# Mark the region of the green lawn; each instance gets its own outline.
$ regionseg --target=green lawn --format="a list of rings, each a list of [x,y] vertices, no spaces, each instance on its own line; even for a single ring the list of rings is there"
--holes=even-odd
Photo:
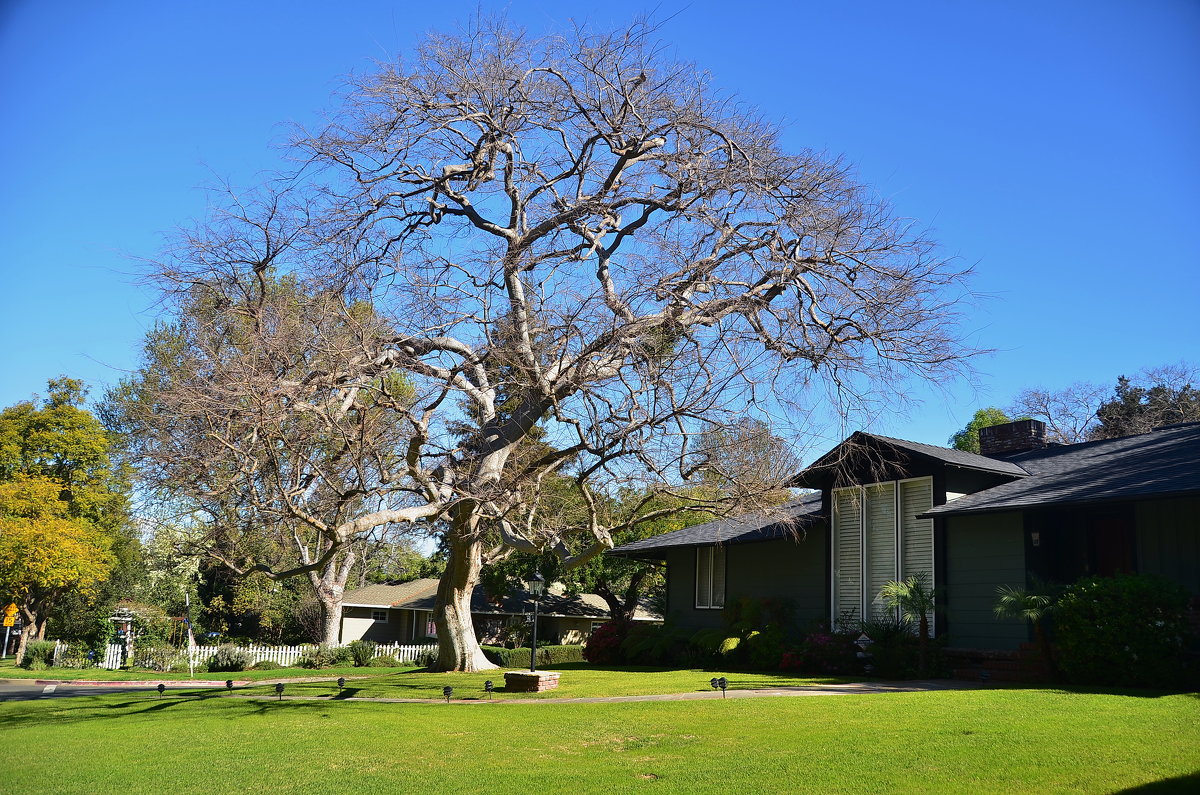
[[[546,699],[682,693],[700,690],[711,691],[709,680],[715,677],[727,677],[729,689],[749,689],[836,683],[851,680],[837,677],[809,678],[776,673],[723,672],[650,668],[597,668],[584,663],[570,663],[547,668],[562,673],[559,688],[541,693],[507,692],[504,687],[504,670],[496,670],[479,673],[431,673],[418,669],[348,681],[343,694],[348,697],[441,699],[444,686],[454,687],[454,699],[485,699],[484,681],[492,680],[495,688],[493,699],[530,698]],[[288,684],[286,691],[288,696],[327,695],[337,692],[336,685],[328,682]],[[274,692],[269,682],[263,686],[240,689],[242,693],[265,694]],[[355,669],[359,675],[371,669]]]
[[[398,704],[326,701],[254,701],[212,693],[196,698],[118,695],[0,704],[0,728],[9,751],[4,777],[6,791],[73,793],[120,792],[207,793],[250,788],[257,793],[475,793],[524,791],[626,792],[644,789],[678,792],[1111,792],[1164,780],[1162,791],[1193,791],[1200,782],[1200,703],[1195,695],[1121,695],[1014,689],[866,695],[600,704]]]

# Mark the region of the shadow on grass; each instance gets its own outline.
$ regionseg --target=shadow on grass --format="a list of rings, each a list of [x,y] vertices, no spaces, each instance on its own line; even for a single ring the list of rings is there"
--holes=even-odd
[[[44,723],[78,723],[116,719],[127,720],[160,716],[205,702],[220,704],[227,709],[238,710],[239,714],[260,714],[273,711],[308,712],[325,708],[328,701],[285,701],[231,698],[223,691],[190,691],[168,692],[161,697],[154,691],[149,691],[148,695],[132,697],[127,694],[110,694],[91,696],[78,696],[8,702],[0,712],[0,730]]]
[[[1166,795],[1170,793],[1193,793],[1200,792],[1200,771],[1189,774],[1138,786],[1118,791],[1124,793],[1138,793],[1144,795]]]

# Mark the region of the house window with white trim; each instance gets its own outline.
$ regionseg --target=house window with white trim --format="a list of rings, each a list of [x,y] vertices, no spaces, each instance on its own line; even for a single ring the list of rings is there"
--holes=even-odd
[[[700,547],[696,549],[696,588],[695,605],[697,609],[720,609],[724,607],[725,595],[725,547],[712,547]]]
[[[893,612],[886,608],[879,596],[884,583],[915,575],[923,577],[928,588],[934,587],[933,519],[916,519],[932,507],[932,478],[926,477],[878,483],[832,490],[833,570],[833,621],[854,621],[885,616]]]
[[[372,610],[371,615],[373,623],[386,623],[388,620],[388,610]]]

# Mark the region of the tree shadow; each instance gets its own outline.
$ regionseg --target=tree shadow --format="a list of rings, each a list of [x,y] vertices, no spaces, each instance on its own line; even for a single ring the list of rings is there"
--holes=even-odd
[[[1142,795],[1167,795],[1171,793],[1193,793],[1200,792],[1200,771],[1120,790],[1121,793],[1138,793]]]

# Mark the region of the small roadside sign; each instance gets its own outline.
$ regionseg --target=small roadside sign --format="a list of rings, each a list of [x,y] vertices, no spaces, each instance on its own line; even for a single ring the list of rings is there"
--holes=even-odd
[[[18,612],[18,608],[15,603],[11,603],[5,607],[4,606],[3,612],[5,617],[10,617],[15,616]]]
[[[3,619],[3,627],[12,627],[15,623],[15,616],[6,615]]]

